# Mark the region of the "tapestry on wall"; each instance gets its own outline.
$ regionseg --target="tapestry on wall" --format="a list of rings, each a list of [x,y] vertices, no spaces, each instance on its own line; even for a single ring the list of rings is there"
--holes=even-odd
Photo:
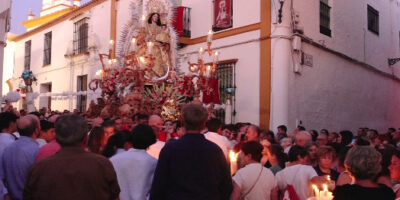
[[[216,31],[222,30],[224,29],[231,28],[233,23],[232,18],[232,0],[214,0],[214,19],[213,30]]]

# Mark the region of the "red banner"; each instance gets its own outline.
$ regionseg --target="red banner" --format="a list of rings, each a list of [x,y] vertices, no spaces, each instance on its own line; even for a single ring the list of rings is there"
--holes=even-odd
[[[212,103],[216,104],[220,104],[219,92],[218,79],[219,78],[211,78],[207,83],[208,86],[207,86],[205,91],[203,93],[203,103],[207,104]]]

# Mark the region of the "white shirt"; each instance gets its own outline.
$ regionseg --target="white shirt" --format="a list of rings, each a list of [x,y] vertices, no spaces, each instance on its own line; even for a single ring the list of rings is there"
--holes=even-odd
[[[155,169],[157,164],[157,160],[149,155],[147,154],[145,150],[133,149],[132,148],[127,151],[117,154],[110,158],[110,160],[113,165],[117,175],[118,183],[120,187],[121,191],[119,196],[121,200],[143,200],[148,199],[151,187]]]
[[[41,138],[37,138],[36,140],[39,145],[39,149],[40,148],[46,144],[47,144],[46,140],[45,140]]]
[[[272,172],[268,169],[264,167],[259,163],[254,163],[246,165],[244,168],[239,169],[235,175],[232,179],[241,189],[241,195],[243,195],[248,194],[244,198],[244,200],[269,200],[270,198],[271,190],[277,186],[276,180]],[[256,184],[254,185],[259,175],[260,174],[260,176]],[[249,191],[254,184],[253,190]],[[244,197],[241,196],[241,200]],[[261,170],[261,175],[260,172]]]
[[[316,172],[312,167],[307,165],[298,164],[286,168],[280,171],[276,174],[276,179],[278,184],[279,190],[283,191],[286,187],[287,184],[291,184],[294,188],[296,192],[301,200],[305,200],[312,195],[312,188],[310,184],[311,179],[314,177],[318,176]]]
[[[206,139],[212,142],[213,142],[219,146],[223,152],[225,156],[226,159],[228,155],[228,151],[230,148],[231,144],[228,139],[224,136],[217,134],[219,133],[211,132],[210,131],[205,134],[204,135]]]
[[[161,151],[165,144],[165,142],[157,140],[157,142],[150,146],[149,147],[147,150],[147,153],[153,157],[158,160],[159,158],[160,151]]]

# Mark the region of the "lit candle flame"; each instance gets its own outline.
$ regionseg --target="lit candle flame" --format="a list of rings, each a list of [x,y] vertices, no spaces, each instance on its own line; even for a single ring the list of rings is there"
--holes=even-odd
[[[142,63],[146,63],[146,59],[142,56],[140,58],[139,56],[139,61]]]
[[[96,76],[100,76],[103,72],[103,70],[99,70],[96,72]]]
[[[145,21],[145,15],[142,15],[141,20],[144,21]]]
[[[114,43],[114,40],[110,40],[109,43],[111,45],[115,44]]]
[[[328,191],[328,186],[325,184],[323,184],[323,191]]]
[[[235,152],[231,150],[229,153],[230,161],[232,162],[236,162],[237,160],[237,153],[235,153]]]
[[[132,43],[136,43],[136,38],[132,38]]]
[[[113,63],[117,63],[117,59],[113,59],[112,61]]]

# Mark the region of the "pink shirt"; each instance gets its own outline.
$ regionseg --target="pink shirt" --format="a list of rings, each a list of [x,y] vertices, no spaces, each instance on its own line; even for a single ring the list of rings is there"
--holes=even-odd
[[[54,140],[40,148],[36,157],[35,163],[36,162],[43,159],[53,155],[59,151],[61,147],[56,141],[57,140]]]

